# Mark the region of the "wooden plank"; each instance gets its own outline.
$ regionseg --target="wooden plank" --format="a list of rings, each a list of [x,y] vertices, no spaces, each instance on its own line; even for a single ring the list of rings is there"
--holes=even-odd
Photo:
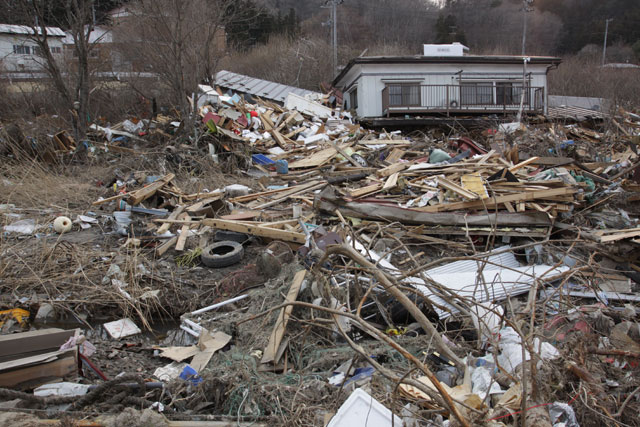
[[[92,206],[97,206],[108,203],[112,201],[118,200],[129,196],[129,193],[123,193],[125,194],[120,194],[106,198],[101,200],[95,201],[92,204]]]
[[[292,131],[284,135],[287,138],[292,138],[299,133],[306,131],[309,128],[303,127],[299,127],[299,128]]]
[[[309,168],[323,165],[329,161],[339,153],[333,146],[329,148],[318,151],[307,157],[289,164],[289,169]],[[351,146],[353,142],[342,145],[338,148],[345,149]]]
[[[263,352],[261,363],[266,363],[273,362],[277,364],[276,355],[283,337],[289,318],[293,309],[292,304],[280,310],[279,314],[274,328],[270,336],[269,341]],[[285,303],[290,302],[294,302],[297,298],[301,286],[306,275],[306,270],[300,270],[294,277],[293,281],[285,299]]]
[[[40,352],[51,349],[57,349],[76,333],[76,329],[66,330],[55,328],[49,328],[33,331],[13,334],[9,334],[0,336],[0,360],[6,360],[10,358],[21,357],[26,354]]]
[[[217,219],[203,219],[200,224],[223,230],[234,231],[272,239],[301,244],[304,244],[306,240],[306,234],[289,231],[275,229],[260,225],[249,225],[233,221],[229,221]]]
[[[186,243],[187,238],[189,234],[190,224],[184,224],[181,229],[179,237],[178,237],[175,249],[177,251],[183,251]],[[190,216],[186,213],[182,213],[178,219],[185,220],[189,220]]]
[[[290,187],[284,188],[255,193],[243,196],[239,196],[228,200],[232,203],[243,203],[252,201],[261,197],[267,196],[275,194],[284,192],[290,190]]]
[[[532,157],[509,168],[510,173],[514,173],[520,169],[530,164],[535,163],[538,159],[538,157]]]
[[[399,175],[398,171],[390,176],[389,177],[385,183],[384,182],[383,190],[389,190],[396,187]]]
[[[496,225],[506,227],[529,227],[533,226],[546,227],[552,225],[548,215],[537,212],[528,212],[524,214],[512,214],[501,212],[485,214],[470,214],[466,212],[454,213],[426,213],[416,209],[407,209],[392,205],[384,205],[373,203],[345,200],[336,194],[335,189],[328,187],[315,197],[315,208],[328,213],[335,214],[336,208],[345,216],[367,219],[375,221],[400,222],[406,225],[411,224],[422,224],[426,226],[446,226],[491,227]]]
[[[504,204],[508,212],[513,213],[517,212],[516,211],[512,204],[509,202],[504,202]]]
[[[327,183],[324,181],[310,181],[312,182],[289,188],[290,191],[282,193],[278,198],[268,202],[261,204],[257,206],[252,206],[252,209],[259,210],[279,203],[286,200],[292,196],[297,195],[320,188]]]
[[[282,135],[278,130],[274,129],[270,131],[274,139],[279,146],[284,149],[286,148],[287,143]]]
[[[621,240],[634,237],[640,236],[640,231],[631,231],[631,232],[615,234],[604,236],[599,237],[600,242],[604,243]]]
[[[391,175],[395,173],[400,172],[407,168],[409,165],[409,163],[396,163],[376,171],[376,175],[381,178],[383,178]]]
[[[77,359],[73,354],[69,354],[64,357],[53,361],[7,372],[0,373],[0,387],[4,387],[13,388],[21,384],[32,386],[37,386],[49,382],[53,379],[62,378],[77,371]]]
[[[497,151],[493,149],[487,153],[479,159],[476,163],[476,165],[483,165],[493,156],[497,154],[496,152]]]
[[[442,176],[437,176],[437,185],[453,192],[466,199],[471,200],[477,200],[480,196],[477,194],[467,190],[450,181]]]
[[[156,248],[156,253],[159,257],[160,256],[164,255],[169,249],[175,245],[178,239],[178,236],[175,236],[165,242],[160,246]]]
[[[351,192],[350,195],[353,198],[357,198],[373,193],[382,189],[384,184],[382,183],[378,183],[360,188]]]
[[[184,206],[177,206],[167,219],[174,220],[178,218],[182,213],[184,209]],[[156,232],[157,235],[161,235],[165,233],[170,229],[171,223],[165,223],[160,226],[160,227]]]
[[[436,205],[414,209],[423,212],[441,212],[457,210],[482,208],[486,205],[490,209],[496,205],[500,205],[506,202],[518,202],[544,199],[555,196],[574,195],[578,190],[571,188],[559,188],[555,189],[534,191],[529,191],[516,194],[495,197],[479,201],[468,201]]]
[[[230,214],[221,216],[220,215],[220,219],[227,220],[248,220],[253,219],[258,217],[263,213],[258,211],[253,211],[235,212],[235,211]]]
[[[372,139],[370,140],[362,140],[358,141],[359,146],[360,145],[379,145],[383,144],[390,145],[412,145],[411,141],[405,140],[393,140],[385,139],[387,140],[377,139]]]
[[[129,193],[129,204],[134,206],[138,204],[152,196],[153,194],[175,178],[175,174],[171,173],[143,188]]]
[[[362,165],[360,164],[351,157],[345,150],[338,146],[335,142],[331,141],[329,141],[332,147],[333,147],[348,161],[354,166],[358,168],[362,167]]]
[[[394,148],[385,159],[384,161],[390,164],[392,164],[396,163],[403,157],[406,152],[403,150],[398,148]]]

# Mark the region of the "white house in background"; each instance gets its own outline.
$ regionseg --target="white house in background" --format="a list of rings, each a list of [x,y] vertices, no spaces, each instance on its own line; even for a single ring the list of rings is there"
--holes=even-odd
[[[400,116],[479,113],[486,114],[517,112],[521,101],[524,81],[524,110],[529,113],[546,113],[548,106],[547,75],[550,69],[559,66],[561,59],[554,57],[527,57],[526,75],[523,80],[524,56],[481,56],[465,54],[466,47],[457,43],[449,45],[424,45],[424,55],[385,57],[359,57],[352,60],[334,80],[334,85],[344,91],[345,109],[354,109],[359,118],[374,118]]]
[[[43,61],[38,54],[38,47],[31,37],[34,33],[32,28],[27,26],[0,24],[0,71],[7,72],[34,72],[43,70]],[[49,46],[54,57],[59,57],[61,61],[64,59],[63,52],[63,40],[65,33],[60,28],[54,27],[47,27],[46,30],[49,37]]]

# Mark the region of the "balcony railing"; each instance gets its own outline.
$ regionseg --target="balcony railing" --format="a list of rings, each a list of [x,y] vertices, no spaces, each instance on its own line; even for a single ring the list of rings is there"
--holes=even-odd
[[[383,89],[382,96],[383,114],[387,116],[393,114],[426,112],[451,113],[479,112],[496,113],[517,111],[520,106],[523,90],[521,86],[499,83],[495,85],[466,84],[458,85],[413,85],[407,84],[389,85]],[[525,86],[523,109],[526,112],[544,112],[544,87]]]

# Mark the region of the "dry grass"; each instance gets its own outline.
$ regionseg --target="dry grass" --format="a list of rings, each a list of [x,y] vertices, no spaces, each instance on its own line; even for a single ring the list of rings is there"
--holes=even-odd
[[[599,60],[594,57],[575,56],[564,58],[559,68],[549,73],[549,90],[551,94],[570,96],[599,97],[611,100],[614,108],[620,106],[629,109],[637,107],[640,96],[640,70],[632,69],[601,68]]]
[[[100,189],[95,186],[96,178],[104,174],[104,169],[99,167],[66,169],[56,168],[50,168],[40,163],[34,161],[11,165],[4,165],[0,170],[0,194],[3,194],[3,203],[10,203],[24,209],[45,209],[50,208],[67,213],[87,209],[98,196]]]

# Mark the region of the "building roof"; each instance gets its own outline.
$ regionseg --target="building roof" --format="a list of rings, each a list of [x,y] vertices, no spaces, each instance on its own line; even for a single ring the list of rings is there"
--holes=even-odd
[[[216,74],[215,84],[221,87],[235,91],[244,93],[280,102],[284,102],[289,93],[294,93],[301,96],[318,94],[314,92],[292,86],[285,85],[265,80],[255,78],[223,70]]]
[[[360,57],[352,59],[334,80],[335,86],[349,71],[355,64],[522,64],[525,57],[530,59],[529,64],[538,64],[559,65],[562,59],[558,57],[529,56],[485,55],[444,56],[437,57],[431,56],[415,55],[413,56],[378,56]]]
[[[112,19],[116,19],[131,16],[130,8],[131,7],[127,5],[123,5],[108,12],[109,17]]]
[[[0,24],[0,33],[7,34],[34,35],[33,28],[29,26],[17,25],[4,24]],[[54,37],[64,37],[65,35],[64,31],[57,27],[46,27],[47,35]],[[38,33],[39,35],[42,29],[38,28]]]
[[[89,35],[89,43],[92,44],[97,43],[95,44],[112,43],[113,41],[113,35],[110,27],[102,26],[95,26]],[[75,44],[73,37],[71,32],[67,32],[65,37],[63,40],[63,44],[67,45],[71,45]]]

